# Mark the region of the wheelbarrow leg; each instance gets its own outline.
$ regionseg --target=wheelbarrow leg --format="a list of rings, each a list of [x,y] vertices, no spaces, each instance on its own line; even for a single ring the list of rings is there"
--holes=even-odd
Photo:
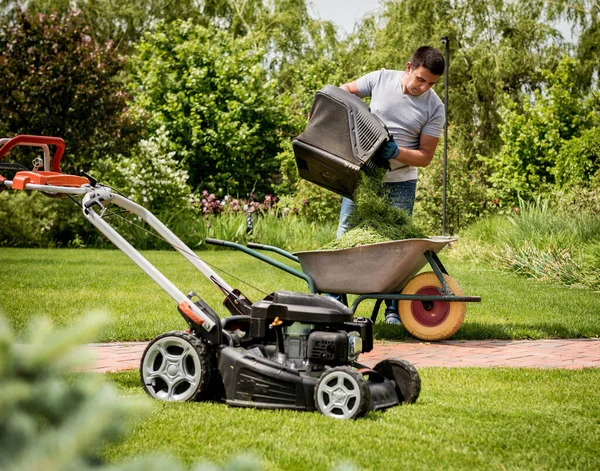
[[[427,260],[441,284],[442,286],[442,295],[454,295],[454,293],[445,280],[444,275],[448,275],[447,271],[438,257],[437,254],[431,251],[426,251],[424,254]]]

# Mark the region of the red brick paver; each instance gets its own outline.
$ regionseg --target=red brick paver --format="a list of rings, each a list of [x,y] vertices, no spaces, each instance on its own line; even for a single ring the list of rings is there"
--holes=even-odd
[[[417,367],[522,367],[575,369],[589,367],[600,367],[600,339],[575,339],[569,340],[510,341],[501,340],[481,341],[449,341],[426,343],[414,341],[402,342],[376,342],[373,351],[362,355],[358,361],[371,367],[385,358],[398,357],[411,362]],[[90,344],[84,348],[93,353],[96,359],[95,365],[89,370],[99,372],[138,369],[141,356],[147,343],[143,342],[128,343]]]

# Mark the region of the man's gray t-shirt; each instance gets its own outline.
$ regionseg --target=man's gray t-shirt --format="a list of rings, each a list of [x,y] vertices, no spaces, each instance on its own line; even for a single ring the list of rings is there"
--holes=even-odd
[[[438,138],[442,132],[445,119],[444,104],[432,89],[419,96],[414,96],[403,92],[401,83],[404,71],[382,69],[368,74],[358,79],[357,84],[358,91],[361,97],[371,97],[371,111],[383,121],[399,146],[409,149],[418,149],[421,133]],[[418,173],[416,167],[408,166],[395,160],[390,160],[391,170],[387,172],[384,182],[399,182],[417,179]]]

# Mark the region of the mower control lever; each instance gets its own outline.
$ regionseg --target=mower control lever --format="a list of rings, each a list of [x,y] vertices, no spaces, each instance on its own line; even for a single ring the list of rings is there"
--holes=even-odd
[[[100,202],[105,200],[100,196],[96,197],[98,198],[94,198],[84,202],[84,207],[87,209],[94,205],[97,205],[103,208]]]

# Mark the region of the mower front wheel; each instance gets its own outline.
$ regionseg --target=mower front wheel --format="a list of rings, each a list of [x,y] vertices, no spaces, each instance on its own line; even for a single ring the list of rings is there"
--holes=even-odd
[[[206,391],[210,383],[211,365],[210,356],[204,341],[188,333],[179,331],[171,331],[155,337],[147,346],[142,356],[140,368],[140,375],[142,384],[146,392],[153,398],[168,401],[192,401],[200,398]]]
[[[338,419],[356,419],[363,416],[368,412],[370,405],[370,391],[366,380],[363,375],[354,369],[349,367],[342,366],[330,369],[322,374],[315,388],[315,403],[318,411],[327,416]]]

